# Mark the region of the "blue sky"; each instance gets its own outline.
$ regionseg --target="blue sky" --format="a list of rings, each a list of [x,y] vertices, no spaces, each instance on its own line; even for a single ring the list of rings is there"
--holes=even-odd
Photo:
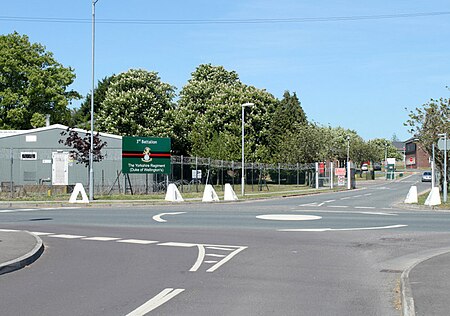
[[[408,118],[406,108],[413,109],[432,98],[449,97],[450,73],[450,14],[402,18],[397,15],[438,12],[450,12],[449,0],[408,1],[402,0],[357,1],[343,0],[316,1],[280,0],[275,1],[263,0],[171,0],[161,1],[139,0],[99,0],[96,5],[96,80],[134,68],[139,68],[158,72],[163,81],[176,86],[179,92],[199,63],[209,63],[237,71],[243,83],[267,90],[280,99],[285,90],[296,92],[309,119],[321,124],[354,129],[366,140],[379,137],[391,138],[394,133],[402,140],[410,137],[403,124]],[[29,36],[31,41],[43,44],[62,65],[74,67],[77,78],[72,87],[85,96],[91,89],[91,0],[17,0],[3,2],[0,17],[0,33],[7,34],[15,31]],[[179,23],[183,20],[200,20],[219,21],[228,20],[247,21],[251,19],[265,19],[265,23]],[[125,20],[165,21],[161,24],[102,23],[104,19]],[[297,18],[295,23],[273,23],[266,20]],[[42,18],[45,22],[26,22],[23,17]],[[392,15],[397,17],[361,19],[362,16],[373,16]],[[331,17],[352,17],[345,21],[336,21]],[[67,19],[86,19],[80,23],[69,23]],[[57,18],[63,22],[49,23],[47,18]],[[325,18],[324,21],[304,21],[309,18]],[[177,22],[168,25],[169,20]]]

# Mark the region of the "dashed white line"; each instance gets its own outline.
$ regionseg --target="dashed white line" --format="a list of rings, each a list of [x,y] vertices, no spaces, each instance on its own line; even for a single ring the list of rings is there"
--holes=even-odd
[[[118,240],[121,238],[111,237],[85,237],[87,238],[82,238],[82,240],[101,241],[113,241]]]
[[[324,203],[330,203],[335,201],[337,200],[326,200],[328,201],[324,201]]]
[[[339,200],[344,200],[351,199],[351,197],[344,197]]]
[[[142,316],[147,314],[153,310],[160,306],[185,290],[186,289],[180,289],[166,288],[157,295],[127,315],[125,316]]]
[[[375,207],[367,206],[356,206],[353,208],[358,209],[375,209]]]
[[[158,241],[143,240],[135,239],[121,239],[123,240],[118,240],[115,242],[122,243],[139,244],[151,244],[158,243]]]
[[[331,205],[327,207],[334,208],[348,208],[348,206],[333,205]]]
[[[63,234],[56,234],[52,235],[48,235],[48,237],[56,238],[71,239],[76,239],[85,238],[86,236],[73,235]]]
[[[181,247],[187,247],[187,248],[196,246],[196,244],[188,243],[172,242],[167,242],[163,243],[159,243],[158,245],[160,246],[164,246]]]

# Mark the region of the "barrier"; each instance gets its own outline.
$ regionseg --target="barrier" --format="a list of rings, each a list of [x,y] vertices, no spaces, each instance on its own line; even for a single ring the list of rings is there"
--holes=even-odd
[[[411,186],[411,187],[407,195],[405,200],[404,201],[405,204],[409,204],[418,203],[418,199],[417,186]]]
[[[73,192],[70,197],[69,202],[70,203],[89,203],[89,200],[86,193],[82,183],[76,183]],[[78,196],[81,193],[82,200],[77,200]]]
[[[217,194],[214,189],[212,185],[208,184],[206,184],[204,192],[202,202],[214,202],[219,201],[218,195]]]
[[[431,206],[440,205],[441,203],[439,188],[438,187],[434,187],[430,192],[424,204],[424,205]]]
[[[175,202],[183,202],[184,200],[182,197],[182,196],[178,189],[174,183],[170,183],[167,189],[166,195],[165,198],[166,201]]]
[[[238,198],[232,187],[230,183],[226,183],[225,185],[224,198],[225,201],[233,201],[238,200]]]

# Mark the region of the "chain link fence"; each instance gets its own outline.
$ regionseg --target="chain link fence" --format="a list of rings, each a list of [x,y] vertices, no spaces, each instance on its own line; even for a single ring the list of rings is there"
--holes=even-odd
[[[94,163],[94,189],[95,195],[127,194],[148,194],[165,192],[167,187],[168,183],[175,183],[179,188],[181,192],[202,192],[204,184],[211,184],[219,188],[228,183],[241,186],[242,171],[245,175],[246,191],[258,191],[269,190],[269,185],[281,185],[330,186],[331,176],[329,163],[322,163],[317,171],[317,163],[295,164],[287,164],[279,163],[271,164],[246,162],[243,169],[240,161],[217,160],[208,158],[179,156],[171,156],[171,173],[167,175],[159,174],[121,174],[121,148],[109,148],[104,151],[104,160]],[[41,148],[28,149],[20,148],[0,148],[0,195],[13,197],[18,196],[49,195],[64,193],[70,193],[76,183],[82,183],[87,191],[89,170],[84,164],[80,164],[73,160],[68,150]]]

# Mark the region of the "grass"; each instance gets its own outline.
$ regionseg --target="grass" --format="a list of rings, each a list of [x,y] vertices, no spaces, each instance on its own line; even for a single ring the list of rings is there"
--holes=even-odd
[[[245,197],[241,196],[241,185],[234,185],[234,190],[239,199],[251,199],[275,197],[290,196],[310,194],[327,191],[331,191],[328,187],[317,189],[304,185],[287,185],[269,184],[260,188],[256,185],[245,185]],[[13,201],[36,202],[48,202],[53,203],[64,202],[68,202],[71,194],[50,194],[50,192],[42,193],[28,193],[25,195],[11,197],[11,194],[3,191],[0,195],[0,201]],[[110,195],[102,194],[95,194],[95,201],[164,201],[165,197],[165,191],[160,193],[138,194],[133,195],[129,194],[114,194]],[[205,185],[198,185],[198,193],[195,186],[179,188],[180,192],[185,200],[202,200]],[[219,197],[222,198],[224,194],[223,185],[215,185],[214,188]],[[345,187],[335,187],[333,191],[337,191],[345,189]]]

